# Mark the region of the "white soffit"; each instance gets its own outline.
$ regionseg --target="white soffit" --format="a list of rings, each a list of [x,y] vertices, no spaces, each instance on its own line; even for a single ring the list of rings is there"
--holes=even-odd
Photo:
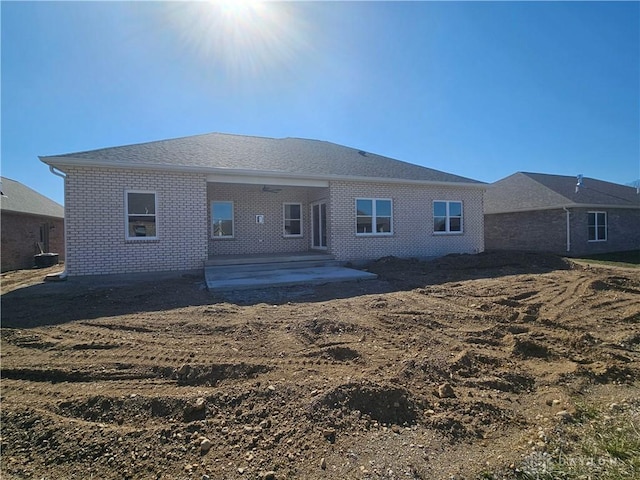
[[[260,176],[226,175],[213,174],[207,176],[207,182],[241,184],[264,185],[294,186],[307,187],[329,187],[329,180],[304,179],[288,178],[282,177]]]

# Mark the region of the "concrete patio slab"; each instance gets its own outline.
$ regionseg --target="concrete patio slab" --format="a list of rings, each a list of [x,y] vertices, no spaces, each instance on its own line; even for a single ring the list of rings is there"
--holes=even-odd
[[[268,269],[242,270],[235,272],[228,269],[221,271],[211,267],[205,267],[205,280],[209,291],[217,292],[300,285],[316,285],[335,282],[362,280],[371,280],[377,278],[376,274],[339,266],[317,266],[303,268],[297,267],[274,269]]]

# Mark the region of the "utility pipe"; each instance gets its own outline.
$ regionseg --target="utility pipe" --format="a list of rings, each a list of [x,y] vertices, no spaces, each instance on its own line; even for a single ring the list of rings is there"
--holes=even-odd
[[[67,267],[67,237],[66,214],[66,203],[65,201],[64,210],[64,215],[65,219],[64,226],[64,238],[65,260],[65,267],[62,273],[58,273],[50,274],[45,277],[45,281],[64,281],[68,278]],[[51,173],[64,179],[64,191],[66,195],[66,175],[61,172],[56,170],[54,166],[50,165],[49,169]]]
[[[570,252],[571,245],[570,236],[570,211],[566,208],[568,207],[563,207],[563,209],[566,213],[566,252]]]

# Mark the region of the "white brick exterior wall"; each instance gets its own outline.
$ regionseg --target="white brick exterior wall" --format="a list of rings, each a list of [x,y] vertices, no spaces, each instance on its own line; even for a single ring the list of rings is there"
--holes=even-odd
[[[315,200],[327,201],[328,251],[341,261],[365,261],[391,255],[401,257],[432,257],[455,253],[476,253],[484,250],[484,238],[482,190],[475,188],[445,187],[338,181],[331,181],[328,188],[282,187],[279,193],[262,192],[262,185],[208,183],[204,174],[75,167],[64,169],[67,176],[65,193],[67,245],[67,270],[70,276],[198,269],[202,268],[204,260],[210,255],[300,252],[309,250],[311,245],[310,206]],[[157,222],[158,236],[157,240],[125,239],[125,192],[129,190],[154,191],[157,197]],[[393,202],[393,236],[356,236],[355,198],[390,198]],[[463,234],[443,235],[433,234],[433,200],[461,201],[463,205]],[[214,200],[234,202],[235,237],[231,239],[211,239],[211,204]],[[297,239],[283,236],[283,203],[302,203],[303,236]],[[256,224],[255,215],[265,215],[265,224]]]
[[[341,261],[371,260],[390,255],[401,257],[434,257],[454,253],[476,253],[484,250],[483,190],[455,187],[429,187],[414,185],[332,181],[329,188],[282,187],[278,194],[262,192],[262,185],[248,185],[209,183],[208,191],[209,254],[214,255],[272,253],[306,251],[310,249],[310,206],[313,201],[327,200],[328,251]],[[393,214],[394,232],[393,236],[357,236],[355,230],[355,198],[391,198],[393,202]],[[463,234],[433,234],[433,200],[448,200],[463,202]],[[235,237],[228,239],[211,239],[211,202],[215,201],[234,201]],[[284,238],[282,234],[282,202],[298,202],[303,204],[303,237],[298,239]],[[257,214],[265,215],[265,223],[261,225],[254,223]]]
[[[130,170],[75,168],[64,169],[67,176],[65,194],[67,241],[67,256],[66,269],[70,276],[197,269],[201,268],[207,255],[207,220],[206,176],[194,174]],[[156,192],[158,206],[157,217],[158,240],[125,240],[125,190],[147,190]]]
[[[386,256],[409,257],[434,257],[454,253],[478,253],[484,251],[483,206],[483,190],[476,188],[444,187],[332,181],[330,185],[330,194],[329,243],[330,251],[338,260],[345,261],[372,260]],[[355,198],[391,198],[393,202],[393,236],[357,236],[355,230]],[[435,200],[461,201],[463,205],[463,234],[433,234],[433,204]]]

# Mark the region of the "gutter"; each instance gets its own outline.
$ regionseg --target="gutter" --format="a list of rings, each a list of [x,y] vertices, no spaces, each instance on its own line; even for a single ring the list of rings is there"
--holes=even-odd
[[[59,273],[55,273],[49,274],[45,276],[45,281],[63,281],[67,280],[68,276],[67,267],[67,240],[68,232],[66,224],[64,224],[64,238],[65,260],[65,266],[63,271]],[[50,165],[49,169],[51,173],[64,179],[64,190],[66,194],[66,176],[64,173],[57,171],[54,166]],[[66,201],[64,206],[65,212],[64,218],[66,219]]]
[[[640,204],[636,205],[606,204],[603,204],[571,203],[573,204],[556,205],[541,207],[530,207],[518,209],[485,211],[486,215],[497,214],[522,213],[536,211],[544,211],[570,208],[597,209],[620,209],[627,210],[640,209]]]
[[[566,213],[566,252],[570,252],[571,245],[570,236],[570,212],[568,208],[566,207],[562,207],[563,209]]]

